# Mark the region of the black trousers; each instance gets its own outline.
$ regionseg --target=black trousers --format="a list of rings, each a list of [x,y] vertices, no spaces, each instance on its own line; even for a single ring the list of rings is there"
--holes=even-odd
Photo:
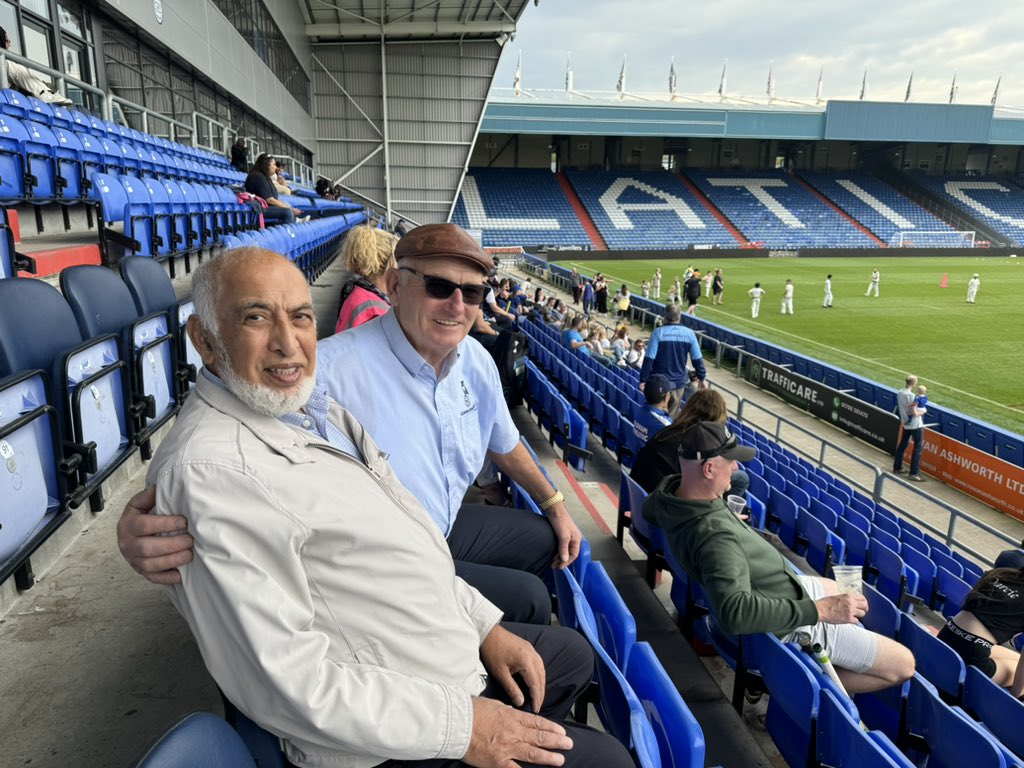
[[[560,627],[546,627],[502,622],[502,626],[530,642],[544,661],[546,672],[545,698],[539,714],[564,726],[574,745],[565,755],[564,765],[568,768],[633,768],[634,764],[626,748],[610,735],[569,721],[570,709],[575,701],[588,687],[592,678],[594,666],[593,652],[584,637],[573,630]],[[437,759],[408,761],[390,760],[380,764],[377,768],[463,768],[468,765],[459,760]],[[499,685],[489,682],[481,696],[512,704],[505,692]],[[532,768],[537,764],[520,762],[522,768]],[[524,695],[528,701],[529,691],[523,686]]]
[[[551,616],[550,591],[541,578],[557,553],[557,542],[554,532],[546,518],[525,510],[470,503],[461,508],[447,540],[458,575],[478,590],[490,601],[503,610],[505,621],[533,624],[549,624]]]
[[[923,450],[923,428],[911,429],[904,427],[901,439],[896,451],[893,471],[897,472],[902,469],[903,461],[903,457],[906,449],[912,438],[914,445],[912,452],[909,472],[912,476],[919,474],[920,461]]]

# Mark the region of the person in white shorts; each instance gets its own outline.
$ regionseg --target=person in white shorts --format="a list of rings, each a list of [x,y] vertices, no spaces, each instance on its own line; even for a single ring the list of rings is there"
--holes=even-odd
[[[833,297],[831,283],[832,274],[828,274],[825,281],[824,288],[824,295],[822,307],[829,308],[833,307]]]
[[[760,283],[756,282],[753,288],[748,291],[748,295],[751,299],[751,318],[754,319],[758,318],[761,300],[765,292],[761,287]]]
[[[652,283],[653,299],[660,299],[661,295],[661,269],[657,267],[652,278]]]
[[[781,314],[794,314],[793,305],[793,297],[794,287],[791,279],[787,279],[784,290],[781,307]]]
[[[871,274],[869,285],[865,297],[870,296],[873,294],[875,298],[879,297],[880,272],[876,267]]]
[[[977,292],[980,285],[979,273],[974,273],[968,284],[967,297],[966,299],[967,303],[975,303]]]

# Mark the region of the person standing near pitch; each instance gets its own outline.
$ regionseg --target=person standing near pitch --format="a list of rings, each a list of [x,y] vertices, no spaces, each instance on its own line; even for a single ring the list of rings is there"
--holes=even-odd
[[[980,279],[978,273],[974,273],[968,284],[967,297],[966,299],[967,303],[975,303],[977,291],[980,286]]]
[[[873,295],[877,298],[879,297],[879,293],[880,271],[876,268],[872,271],[868,288],[865,294],[866,297]]]
[[[652,281],[653,299],[661,299],[661,269],[657,267],[652,277]]]
[[[793,315],[794,314],[793,305],[793,299],[794,287],[791,279],[787,279],[784,290],[781,307],[781,313]]]
[[[833,296],[831,288],[831,282],[832,274],[828,274],[824,284],[824,295],[822,307],[827,308],[831,308],[833,304]]]
[[[753,288],[748,291],[748,295],[751,299],[751,318],[754,319],[758,318],[761,299],[765,292],[761,287],[760,283],[756,282]]]
[[[712,303],[718,305],[724,304],[723,303],[724,282],[721,269],[716,269],[712,281],[712,291],[714,296]]]

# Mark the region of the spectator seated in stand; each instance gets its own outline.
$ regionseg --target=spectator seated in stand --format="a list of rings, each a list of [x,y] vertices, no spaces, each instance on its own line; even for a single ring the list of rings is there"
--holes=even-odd
[[[347,235],[341,255],[346,267],[352,274],[341,290],[340,309],[335,331],[337,333],[353,328],[389,311],[391,305],[386,293],[386,275],[388,270],[396,267],[394,250],[399,238],[387,231],[364,225],[353,228]]]
[[[273,183],[273,178],[277,171],[277,165],[274,157],[264,153],[259,156],[244,182],[245,191],[263,199],[269,206],[262,211],[265,223],[269,225],[278,223],[291,224],[296,222],[296,216],[301,214],[300,210],[292,207],[278,199],[278,192]]]
[[[41,80],[28,68],[23,65],[7,59],[8,79],[12,88],[28,96],[34,97],[44,102],[66,106],[70,106],[74,103],[65,96],[54,91],[51,87]],[[4,28],[0,27],[0,39],[5,50],[11,50],[12,42]]]
[[[230,161],[232,166],[238,171],[242,173],[247,173],[249,169],[248,166],[248,149],[243,138],[239,137],[231,147]]]

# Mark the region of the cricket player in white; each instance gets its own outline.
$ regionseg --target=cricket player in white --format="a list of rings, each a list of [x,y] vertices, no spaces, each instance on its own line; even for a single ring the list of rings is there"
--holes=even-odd
[[[822,306],[829,308],[833,306],[833,296],[831,288],[831,281],[832,275],[828,274],[825,281],[824,288],[824,297]]]
[[[782,300],[781,309],[781,314],[794,314],[793,307],[793,296],[794,288],[791,279],[787,279]]]
[[[758,318],[761,299],[765,292],[760,286],[760,282],[756,282],[753,288],[748,291],[748,295],[751,299],[751,315],[752,319]]]
[[[660,299],[661,295],[661,272],[660,268],[656,268],[655,272],[652,278],[653,299]]]
[[[872,272],[868,288],[865,296],[871,296],[873,291],[874,297],[879,297],[879,292],[880,272],[876,267]]]
[[[980,286],[980,279],[978,273],[974,273],[968,284],[967,297],[966,299],[967,303],[975,303],[976,296],[978,289]]]

